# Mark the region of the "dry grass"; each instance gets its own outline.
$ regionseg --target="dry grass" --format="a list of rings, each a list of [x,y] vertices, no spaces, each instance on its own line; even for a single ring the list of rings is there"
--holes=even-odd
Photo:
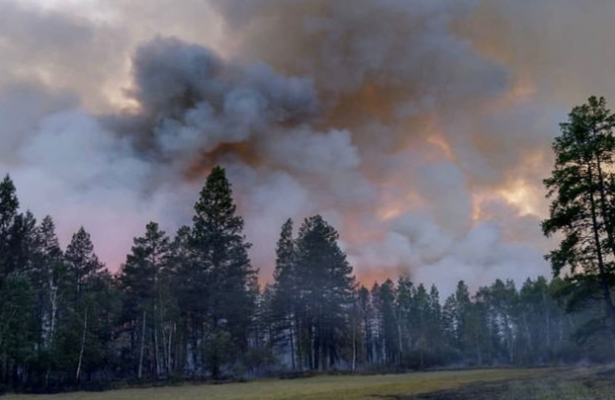
[[[138,389],[127,389],[104,392],[88,393],[81,392],[64,394],[36,396],[28,395],[8,395],[4,400],[178,400],[274,400],[289,399],[312,400],[349,400],[400,397],[446,389],[452,389],[479,382],[490,382],[514,379],[520,379],[545,374],[548,370],[495,369],[491,370],[474,370],[427,372],[391,375],[353,376],[327,376],[290,380],[263,380],[245,383],[236,383],[220,385],[186,385],[179,387],[173,387]]]
[[[487,383],[472,384],[453,390],[445,390],[417,395],[398,396],[397,399],[414,400],[490,400],[494,399],[507,400],[615,400],[615,368],[606,366],[605,367],[575,368],[553,370],[549,373],[539,377],[519,378],[510,380]]]

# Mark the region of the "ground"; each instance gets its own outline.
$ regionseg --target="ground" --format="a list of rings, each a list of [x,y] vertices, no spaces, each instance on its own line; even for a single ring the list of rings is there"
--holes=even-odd
[[[321,400],[395,399],[402,400],[430,399],[435,400],[483,400],[492,399],[511,400],[515,399],[532,400],[586,400],[615,399],[615,368],[602,367],[598,368],[535,369],[500,369],[427,372],[392,375],[348,376],[325,376],[287,380],[261,380],[253,382],[216,385],[187,385],[176,387],[119,390],[106,392],[86,393],[81,392],[48,396],[8,395],[4,400],[200,400],[280,400],[284,399]]]
[[[412,400],[490,400],[494,399],[509,400],[615,400],[615,367],[574,368],[553,370],[541,376],[532,376],[525,378],[510,379],[501,381],[486,382],[466,385],[460,388],[416,395],[396,396],[395,399]]]

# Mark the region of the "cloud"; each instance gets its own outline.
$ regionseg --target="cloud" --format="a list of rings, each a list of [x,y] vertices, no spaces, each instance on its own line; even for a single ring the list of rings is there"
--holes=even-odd
[[[271,279],[274,246],[280,225],[290,216],[299,222],[308,215],[321,212],[340,230],[343,243],[360,277],[406,274],[417,280],[451,286],[460,278],[476,287],[497,277],[521,279],[550,271],[541,255],[552,243],[542,238],[538,224],[546,209],[541,180],[551,166],[550,144],[568,108],[594,93],[615,97],[608,71],[615,66],[615,58],[606,49],[614,32],[615,5],[610,1],[402,0],[358,0],[346,3],[317,0],[244,0],[185,2],[155,0],[139,5],[117,0],[41,8],[29,3],[0,0],[0,56],[4,60],[0,80],[0,171],[14,174],[23,203],[38,214],[53,213],[65,237],[82,223],[93,232],[100,254],[115,269],[148,219],[161,220],[168,232],[189,221],[199,188],[213,164],[222,164],[229,172],[250,241],[255,242],[251,255],[264,280]]]

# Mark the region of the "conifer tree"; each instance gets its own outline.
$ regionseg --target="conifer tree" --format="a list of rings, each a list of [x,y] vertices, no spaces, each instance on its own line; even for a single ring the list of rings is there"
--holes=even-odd
[[[293,371],[296,367],[297,319],[296,291],[297,287],[296,277],[297,247],[296,243],[293,237],[293,221],[290,219],[284,223],[281,230],[280,237],[277,243],[276,252],[276,265],[274,273],[274,281],[272,305],[272,316],[278,323],[276,327],[280,335],[287,341],[291,356],[291,363]]]
[[[96,299],[103,299],[98,294],[106,289],[110,284],[109,277],[105,279],[103,271],[104,266],[99,260],[94,251],[94,247],[89,234],[82,226],[72,237],[71,241],[67,247],[65,255],[67,270],[68,291],[72,294],[72,303],[69,307],[63,326],[61,351],[65,358],[64,362],[67,368],[74,370],[74,380],[79,383],[85,368],[93,357],[97,354],[96,349],[101,344],[95,341],[96,320],[101,316],[97,314]]]
[[[137,376],[140,380],[143,376],[145,356],[151,374],[157,377],[170,373],[168,339],[171,335],[170,316],[175,307],[170,296],[171,284],[169,271],[171,250],[170,241],[165,232],[160,230],[157,223],[151,222],[146,226],[145,236],[134,239],[134,244],[119,277],[120,286],[123,290],[124,298],[124,319],[132,325],[131,335],[133,346],[133,354],[137,360]]]
[[[62,310],[65,305],[64,293],[66,288],[66,270],[54,223],[50,216],[46,216],[38,228],[37,247],[32,269],[29,274],[36,297],[35,316],[39,353],[39,361],[45,375],[43,379],[45,387],[49,384],[49,377],[54,366],[54,358],[55,342]]]
[[[10,176],[6,175],[4,179],[0,183],[0,238],[2,238],[2,244],[4,244],[7,239],[16,216],[18,215],[19,203],[16,193],[16,188]]]
[[[555,139],[552,147],[555,154],[555,163],[551,177],[543,181],[549,190],[548,197],[552,198],[549,218],[542,222],[543,232],[548,236],[558,233],[564,234],[560,247],[547,255],[557,276],[568,267],[571,273],[570,279],[579,290],[591,289],[603,297],[605,313],[602,326],[615,334],[615,304],[613,296],[613,287],[615,283],[615,213],[613,208],[615,192],[609,189],[609,182],[613,182],[613,162],[615,154],[615,139],[612,132],[615,122],[615,116],[607,109],[604,98],[591,97],[586,104],[573,108],[566,122],[561,124],[561,135]]]
[[[71,241],[68,246],[65,253],[65,258],[67,265],[68,272],[71,277],[71,281],[74,292],[74,300],[76,304],[81,298],[84,286],[88,278],[101,270],[103,266],[94,252],[94,247],[89,233],[82,227],[72,236]]]
[[[372,296],[375,300],[375,307],[379,315],[379,321],[378,325],[379,335],[379,359],[388,364],[394,364],[399,362],[399,330],[396,310],[395,309],[395,284],[388,278],[382,285],[378,286],[375,285],[372,291]]]
[[[222,364],[245,349],[250,331],[251,318],[254,308],[256,271],[252,268],[248,256],[250,245],[246,240],[243,230],[244,223],[242,218],[236,214],[236,208],[232,196],[232,190],[224,169],[216,166],[208,177],[199,199],[195,206],[191,239],[195,263],[189,273],[192,284],[192,291],[200,296],[198,303],[200,316],[209,326],[208,332],[203,332],[207,346],[206,356],[211,375],[218,377]]]
[[[436,286],[432,285],[429,292],[430,314],[429,326],[427,331],[431,349],[434,360],[434,364],[437,365],[442,363],[445,346],[443,334],[442,311],[439,292]]]
[[[25,274],[20,272],[14,272],[7,276],[2,291],[2,301],[0,301],[0,378],[14,387],[21,387],[26,381],[23,372],[27,367],[26,363],[35,355],[35,340],[32,314],[34,303],[34,296],[31,283]]]
[[[19,202],[16,193],[16,189],[11,178],[7,175],[0,183],[0,288],[6,276],[11,272],[10,260],[11,254],[9,249],[14,231],[15,220],[18,214]]]
[[[40,227],[40,257],[38,267],[38,281],[41,288],[40,295],[40,302],[44,307],[44,311],[42,317],[42,329],[43,343],[46,348],[51,346],[54,338],[57,325],[57,318],[59,310],[61,290],[63,283],[65,268],[63,256],[55,230],[55,225],[51,217],[49,216],[44,218]]]
[[[368,364],[372,363],[374,360],[373,351],[374,353],[374,331],[373,326],[374,312],[371,295],[369,291],[365,286],[362,286],[358,291],[358,300],[359,312],[361,317],[361,321],[364,340],[363,348],[364,350],[363,361]]]
[[[326,369],[334,366],[340,357],[338,345],[342,340],[348,323],[347,314],[352,304],[355,281],[352,275],[352,268],[337,243],[339,236],[336,230],[317,215],[306,219],[300,229],[297,248],[298,253],[297,268],[297,294],[302,303],[300,308],[302,337],[308,366],[313,369]]]

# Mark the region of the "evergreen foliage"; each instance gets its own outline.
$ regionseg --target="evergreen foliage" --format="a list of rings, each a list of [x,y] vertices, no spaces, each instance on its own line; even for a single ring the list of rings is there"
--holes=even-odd
[[[319,215],[304,219],[295,236],[292,219],[284,222],[276,248],[274,281],[260,290],[249,257],[250,246],[243,232],[244,222],[237,211],[225,170],[216,166],[208,177],[196,203],[192,225],[180,228],[172,238],[154,222],[147,224],[143,236],[135,238],[131,251],[118,273],[112,276],[98,259],[90,236],[84,228],[79,229],[63,252],[50,216],[39,223],[29,211],[21,214],[14,184],[8,175],[0,182],[0,389],[49,391],[79,387],[100,388],[117,380],[142,381],[186,379],[219,379],[295,371],[424,369],[445,366],[543,365],[591,360],[598,362],[613,360],[615,257],[615,182],[613,125],[615,118],[606,108],[604,99],[590,98],[588,104],[573,109],[553,147],[556,158],[552,176],[545,181],[552,201],[549,217],[541,224],[546,235],[562,234],[561,246],[547,255],[553,267],[555,279],[529,279],[518,289],[513,281],[496,280],[489,286],[471,289],[462,281],[443,301],[436,286],[427,287],[406,277],[374,284],[371,289],[357,285],[350,263],[339,244],[339,233]]]

